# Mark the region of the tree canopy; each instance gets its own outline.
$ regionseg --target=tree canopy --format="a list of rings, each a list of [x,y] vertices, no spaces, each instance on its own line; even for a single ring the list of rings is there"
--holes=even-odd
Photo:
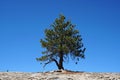
[[[80,35],[78,30],[76,28],[75,30],[75,25],[72,24],[71,21],[67,20],[66,19],[64,15],[60,15],[59,18],[56,18],[54,23],[50,26],[50,29],[46,29],[45,32],[45,38],[40,40],[40,42],[42,46],[42,47],[46,49],[46,51],[42,52],[42,56],[38,58],[36,58],[37,60],[45,63],[45,65],[43,66],[45,66],[50,63],[53,62],[55,62],[59,70],[60,69],[64,69],[63,62],[66,62],[66,59],[70,59],[68,58],[71,57],[71,59],[76,60],[76,64],[78,62],[80,58],[85,58],[85,57],[84,53],[86,48],[84,48],[82,41],[81,35]]]

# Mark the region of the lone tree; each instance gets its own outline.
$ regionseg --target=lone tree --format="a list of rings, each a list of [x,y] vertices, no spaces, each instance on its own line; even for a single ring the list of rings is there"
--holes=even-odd
[[[77,63],[78,62],[80,58],[85,58],[84,56],[85,48],[83,46],[81,35],[79,35],[79,31],[74,29],[75,28],[75,24],[74,26],[70,21],[66,21],[66,20],[65,16],[61,15],[60,14],[59,18],[56,18],[54,23],[50,26],[50,29],[46,29],[45,32],[45,36],[46,36],[45,38],[40,40],[40,42],[42,46],[42,47],[46,48],[46,51],[42,52],[43,56],[39,57],[41,58],[36,58],[38,61],[45,62],[45,63],[44,67],[45,66],[50,63],[53,62],[55,62],[59,70],[64,69],[63,65],[64,64],[62,63],[66,61],[67,58],[68,60],[70,56],[72,60],[73,59],[76,60],[76,65]]]

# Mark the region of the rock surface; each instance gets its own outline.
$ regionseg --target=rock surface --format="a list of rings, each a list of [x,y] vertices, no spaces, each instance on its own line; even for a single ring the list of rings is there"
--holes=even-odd
[[[41,73],[43,72],[39,73],[32,73],[18,72],[0,72],[0,80],[120,80],[120,73],[94,73],[90,72],[92,73],[88,72],[78,72],[64,71],[60,72],[56,71],[51,71],[53,72],[47,72]]]

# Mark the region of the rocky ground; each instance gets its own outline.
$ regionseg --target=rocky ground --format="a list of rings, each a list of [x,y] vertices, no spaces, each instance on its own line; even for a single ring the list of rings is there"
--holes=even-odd
[[[90,72],[92,73],[88,72],[79,72],[65,71],[60,72],[58,71],[53,71],[51,72],[47,72],[41,73],[43,72],[39,73],[32,73],[18,72],[0,72],[0,80],[120,80],[120,73],[94,73]]]

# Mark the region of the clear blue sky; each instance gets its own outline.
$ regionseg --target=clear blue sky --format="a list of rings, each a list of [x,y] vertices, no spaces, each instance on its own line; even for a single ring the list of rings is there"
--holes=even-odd
[[[87,49],[85,53],[86,57],[86,59],[80,61],[78,65],[74,65],[74,61],[69,61],[69,63],[66,62],[64,65],[66,69],[91,72],[120,72],[120,1],[118,0],[0,0],[0,71],[7,71],[5,70],[14,71],[32,72],[45,71],[52,70],[57,69],[57,68],[54,63],[49,65],[44,68],[43,69],[41,64],[40,63],[36,61],[36,57],[38,57],[42,54],[39,54],[44,50],[41,46],[39,42],[40,38],[44,38],[44,30],[50,26],[54,21],[56,17],[59,17],[59,14],[64,14],[68,20],[71,20],[73,24],[76,24],[76,29],[79,29],[82,36],[84,45]]]

